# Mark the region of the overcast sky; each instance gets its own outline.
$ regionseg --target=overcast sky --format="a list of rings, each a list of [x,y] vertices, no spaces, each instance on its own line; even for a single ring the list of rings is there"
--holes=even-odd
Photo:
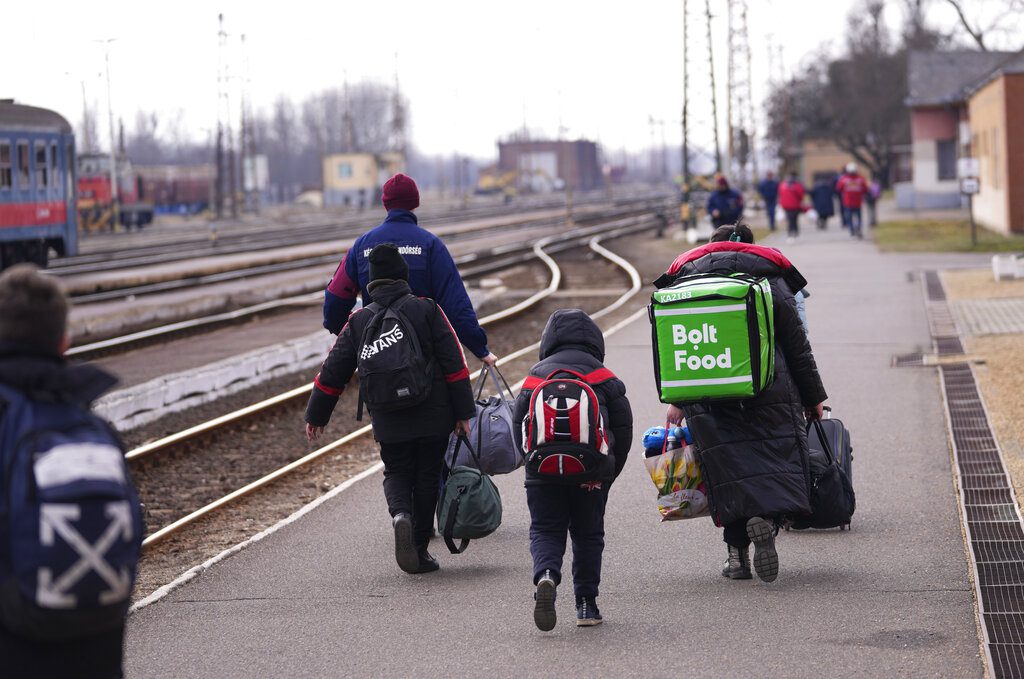
[[[217,123],[217,12],[222,11],[234,45],[246,33],[252,97],[257,108],[266,108],[282,92],[297,102],[311,92],[367,78],[392,83],[397,72],[401,88],[411,105],[411,140],[422,152],[494,156],[496,139],[524,126],[555,136],[561,123],[568,136],[597,139],[613,158],[618,149],[641,149],[651,144],[650,118],[664,121],[666,140],[679,144],[682,95],[682,0],[632,0],[628,2],[521,0],[500,3],[454,0],[244,2],[240,0],[181,0],[177,2],[8,0],[3,9],[6,53],[13,56],[0,78],[0,96],[55,109],[77,124],[81,117],[83,83],[87,101],[98,103],[103,137],[107,130],[103,40],[109,37],[113,108],[130,131],[138,109],[158,111],[165,126],[174,118],[197,139],[205,139]],[[756,102],[763,100],[771,62],[780,73],[777,51],[770,57],[769,45],[781,46],[787,73],[824,45],[835,51],[841,48],[848,12],[859,0],[750,0],[749,26]],[[691,138],[695,143],[710,143],[712,135],[704,0],[690,0]],[[726,63],[726,0],[711,0],[720,120],[724,130]],[[890,26],[897,26],[901,15],[895,5],[886,14]],[[240,75],[244,62],[235,48],[231,65]],[[952,20],[941,5],[933,14],[944,25]]]

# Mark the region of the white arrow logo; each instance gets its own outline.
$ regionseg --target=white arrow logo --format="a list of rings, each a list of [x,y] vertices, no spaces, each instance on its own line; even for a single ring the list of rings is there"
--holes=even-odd
[[[71,524],[80,518],[80,507],[72,504],[41,504],[40,542],[44,546],[52,546],[57,534],[81,557],[55,581],[51,568],[38,568],[37,604],[47,608],[72,608],[77,604],[77,597],[67,592],[91,571],[95,571],[111,589],[100,593],[99,602],[103,605],[125,600],[130,594],[130,573],[126,567],[117,573],[103,557],[117,540],[130,541],[133,536],[130,505],[127,501],[106,503],[105,513],[111,522],[95,544],[90,544]]]

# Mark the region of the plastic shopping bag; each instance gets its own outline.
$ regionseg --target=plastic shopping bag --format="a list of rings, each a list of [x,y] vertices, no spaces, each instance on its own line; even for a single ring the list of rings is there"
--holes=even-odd
[[[661,454],[644,458],[645,465],[658,492],[657,506],[663,521],[667,521],[699,517],[709,515],[706,491],[692,444],[673,448],[664,447]]]

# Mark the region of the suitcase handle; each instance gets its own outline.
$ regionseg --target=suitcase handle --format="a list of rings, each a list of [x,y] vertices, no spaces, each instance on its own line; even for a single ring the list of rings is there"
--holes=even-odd
[[[820,420],[815,419],[812,423],[819,438],[822,443],[824,451],[829,460],[830,465],[836,465],[837,461]]]

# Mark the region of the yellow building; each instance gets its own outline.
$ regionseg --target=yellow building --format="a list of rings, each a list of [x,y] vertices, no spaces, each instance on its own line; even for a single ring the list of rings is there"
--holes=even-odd
[[[322,162],[323,195],[324,205],[350,205],[362,208],[374,205],[379,197],[382,185],[390,177],[399,172],[404,172],[405,160],[401,153],[393,152],[378,153],[344,153],[325,155]]]
[[[969,109],[971,154],[979,161],[979,191],[973,198],[973,211],[978,222],[993,230],[1005,233],[1024,233],[1024,129],[1021,122],[1024,118],[1024,56],[1005,64],[970,90],[968,104]]]
[[[802,143],[800,151],[801,155],[799,170],[801,182],[808,187],[812,186],[817,179],[822,178],[828,179],[841,172],[844,167],[850,162],[859,163],[853,156],[839,148],[836,144],[831,141],[823,139],[807,139]],[[861,172],[866,175],[862,167]]]

